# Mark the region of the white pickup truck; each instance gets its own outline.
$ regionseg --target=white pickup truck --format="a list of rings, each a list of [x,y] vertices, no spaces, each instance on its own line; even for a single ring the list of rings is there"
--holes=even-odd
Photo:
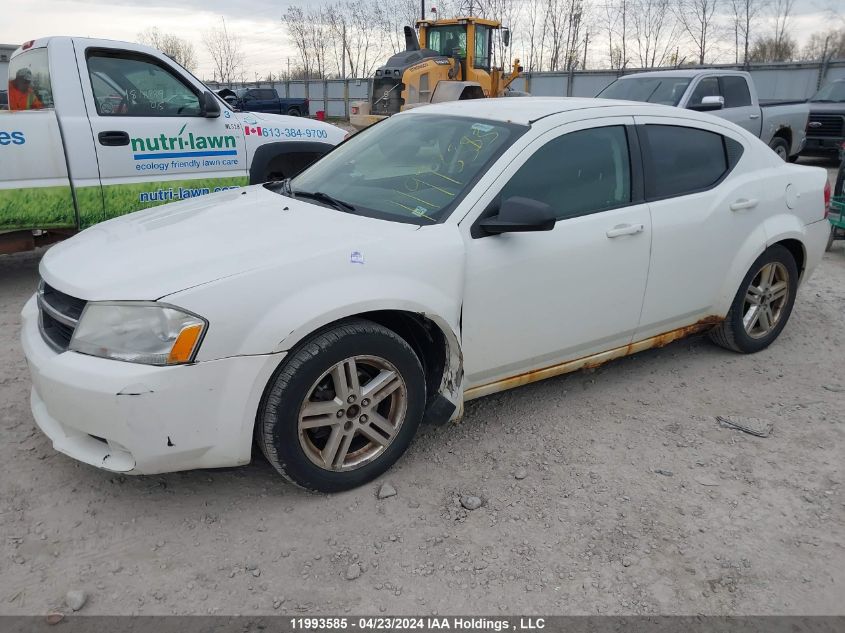
[[[62,238],[103,220],[144,208],[249,184],[292,176],[343,140],[347,133],[336,126],[305,118],[235,111],[190,73],[161,52],[138,44],[81,38],[55,37],[27,42],[13,54],[9,66],[9,111],[0,113],[0,254],[19,251]]]
[[[601,91],[597,96],[601,98],[657,103],[710,113],[733,122],[754,134],[770,147],[784,160],[795,161],[804,146],[810,106],[804,101],[774,101],[760,102],[751,76],[747,72],[720,70],[673,70],[638,73],[619,78]]]

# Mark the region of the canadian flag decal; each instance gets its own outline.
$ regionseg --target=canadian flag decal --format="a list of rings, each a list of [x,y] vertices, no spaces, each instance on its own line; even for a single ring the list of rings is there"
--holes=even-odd
[[[245,125],[245,133],[246,135],[250,135],[252,134],[260,136],[262,135],[262,131],[261,127],[252,127],[248,125]]]

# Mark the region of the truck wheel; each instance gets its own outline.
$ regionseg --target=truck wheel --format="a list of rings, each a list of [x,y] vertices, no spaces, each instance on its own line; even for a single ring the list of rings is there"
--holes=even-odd
[[[830,232],[825,249],[825,252],[831,252],[833,245],[836,235],[836,227],[831,224]]]
[[[753,353],[765,349],[776,339],[786,324],[793,308],[798,284],[798,270],[792,254],[783,246],[774,245],[761,254],[751,267],[742,282],[725,320],[718,326],[709,332],[710,339],[721,347],[741,353]]]
[[[293,116],[297,117],[301,116],[301,113],[299,109],[294,107],[292,107],[288,109],[286,114],[289,116]]]
[[[355,488],[376,478],[393,465],[410,445],[423,414],[426,394],[424,374],[419,358],[405,340],[389,329],[369,321],[357,319],[348,321],[314,335],[289,356],[276,372],[266,390],[258,413],[255,432],[257,443],[270,463],[291,482],[313,491],[334,492]]]
[[[772,139],[769,145],[770,147],[782,160],[787,161],[789,158],[789,145],[786,140],[780,137],[776,137]]]

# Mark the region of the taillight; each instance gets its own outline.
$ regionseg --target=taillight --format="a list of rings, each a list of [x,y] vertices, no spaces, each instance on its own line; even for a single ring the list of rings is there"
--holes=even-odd
[[[831,189],[830,182],[826,181],[824,189],[824,218],[827,219],[830,213],[831,199]]]
[[[21,48],[23,49],[21,50],[27,50],[33,46],[35,41],[36,40],[31,40],[22,44]]]

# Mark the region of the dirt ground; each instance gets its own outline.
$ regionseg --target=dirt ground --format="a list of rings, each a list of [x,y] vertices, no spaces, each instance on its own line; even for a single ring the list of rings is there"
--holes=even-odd
[[[608,364],[591,373],[581,372],[472,402],[461,425],[424,429],[406,457],[379,482],[338,496],[310,495],[284,483],[260,456],[243,468],[145,477],[117,476],[79,464],[55,452],[34,425],[28,406],[29,380],[18,339],[20,307],[35,288],[40,251],[0,259],[0,614],[42,614],[61,606],[69,589],[87,593],[83,614],[342,614],[845,614],[845,276],[845,243],[839,241],[801,291],[788,327],[771,349],[749,357],[726,352],[697,337]],[[766,419],[775,426],[767,439],[719,426],[716,415],[743,415]],[[458,502],[461,495],[479,495],[483,507],[468,512]],[[383,481],[395,487],[397,495],[380,501],[375,494]]]

